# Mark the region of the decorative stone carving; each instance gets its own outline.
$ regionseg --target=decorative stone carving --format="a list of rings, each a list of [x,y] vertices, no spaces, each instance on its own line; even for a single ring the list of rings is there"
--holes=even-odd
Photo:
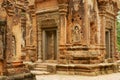
[[[37,15],[38,19],[37,17],[38,27],[38,58],[40,59],[44,59],[43,55],[44,56],[42,53],[43,53],[43,48],[40,47],[43,46],[42,39],[43,41],[43,29],[47,29],[56,28],[59,30],[60,29],[59,25],[60,27],[60,18],[59,20],[60,17],[58,12],[54,11],[52,12],[48,13],[50,12],[40,13]],[[52,56],[50,56],[52,60],[54,56],[51,57]],[[58,32],[60,31],[57,31],[58,35],[59,33]],[[52,54],[48,52],[50,55]],[[58,40],[59,42],[59,39]]]
[[[10,38],[7,38],[8,44],[8,48],[7,46],[8,51],[7,55],[11,57],[8,58],[13,58],[15,51],[15,44],[13,43],[20,43],[19,45],[25,48],[21,49],[27,58],[26,59],[26,60],[31,61],[36,61],[37,57],[44,61],[45,60],[56,60],[57,57],[57,59],[58,65],[56,66],[56,70],[62,70],[71,74],[72,70],[74,74],[89,73],[94,73],[96,74],[108,71],[113,68],[111,65],[107,64],[98,64],[104,61],[105,54],[106,50],[105,41],[105,29],[108,28],[113,30],[111,30],[110,39],[112,48],[111,53],[115,54],[115,46],[116,48],[115,39],[115,13],[116,15],[115,9],[115,7],[117,12],[117,9],[116,4],[113,2],[117,0],[38,0],[34,3],[35,0],[28,0],[31,2],[29,6],[26,9],[26,5],[22,4],[22,3],[27,0],[5,0],[3,1],[7,1],[5,6],[7,6],[6,8],[8,12],[10,19],[7,23],[12,23],[7,25],[7,36]],[[20,23],[21,25],[22,20],[20,20],[22,11],[25,12],[25,28],[18,24]],[[14,33],[15,39],[11,36],[13,35],[11,29],[12,27],[12,30],[16,30],[16,26],[17,27],[19,32],[15,31],[14,32],[18,33],[22,33],[19,35]],[[49,32],[49,30],[55,30],[55,33]],[[16,46],[17,49],[21,48],[22,47]],[[53,6],[52,1],[55,1],[54,5]],[[37,19],[37,27],[36,24],[36,17]],[[44,10],[43,8],[43,4],[45,8]],[[13,54],[8,54],[11,52]],[[54,56],[54,53],[58,53],[56,54]],[[59,66],[59,65],[63,65],[64,66]],[[20,50],[19,52],[16,53],[20,53]],[[112,11],[112,13],[109,12]],[[38,51],[36,49],[37,47]],[[51,35],[54,34],[56,35]]]
[[[75,44],[77,41],[77,43],[81,41],[81,26],[79,24],[75,24],[74,26],[73,24],[72,36],[72,40]]]
[[[28,33],[27,31],[28,35],[26,35],[26,37],[29,41],[31,45],[33,41],[32,37],[33,38],[32,34],[33,35],[32,20],[32,17],[28,12],[26,15],[27,21],[26,22],[26,26],[28,29]]]
[[[57,27],[54,25],[57,25],[56,21],[54,20],[56,19],[49,19],[41,21],[41,28],[46,28]]]
[[[31,28],[30,32],[29,37],[30,35],[30,44],[34,43],[33,42],[33,30]]]
[[[5,56],[7,61],[10,62],[16,59],[15,57],[16,55],[16,43],[15,36],[14,36],[11,34],[10,33],[8,37],[7,35],[7,43],[6,48],[7,46],[6,51],[5,55],[6,54]],[[12,35],[12,36],[11,37],[11,35]]]
[[[73,0],[73,9],[76,11],[78,11],[80,6],[79,3],[80,5],[80,0]]]
[[[59,18],[58,14],[60,13],[55,12],[50,14],[49,13],[41,14],[38,16],[39,25],[38,25],[40,29],[42,26],[50,25],[53,26],[54,25],[59,26]],[[40,25],[43,24],[44,21],[45,24],[43,25]],[[46,22],[47,23],[45,23],[45,22]]]
[[[108,3],[107,6],[107,11],[109,11],[113,13],[114,11],[114,9],[113,4]]]
[[[109,16],[107,17],[110,17],[106,19],[106,28],[108,29],[112,29],[114,25],[115,21],[114,23],[114,18],[112,18]]]
[[[21,34],[22,32],[21,41],[21,46],[24,47],[25,47],[25,36],[26,32],[24,27],[21,27]]]
[[[14,61],[14,59],[16,55],[16,41],[15,36],[12,36],[12,47],[11,45],[12,49],[12,58]]]
[[[7,39],[7,43],[10,45],[7,45],[8,49],[7,47],[8,51],[7,49],[8,53],[7,52],[8,56],[9,54],[8,59],[11,59],[15,51],[15,50],[13,50],[11,46],[13,46],[14,48],[15,45],[12,44],[15,43],[16,45],[16,56],[15,56],[17,60],[20,60],[21,58],[22,53],[21,48],[25,46],[25,39],[24,34],[25,30],[23,29],[21,17],[22,19],[23,15],[22,13],[24,12],[26,13],[28,9],[28,5],[27,3],[26,5],[27,1],[17,0],[18,1],[10,0],[4,0],[2,4],[2,5],[5,9],[8,15],[7,17],[8,23],[7,22],[8,26],[7,30],[8,29],[7,31],[10,33],[6,36],[8,36]],[[15,37],[16,41],[15,42],[12,36],[12,35],[16,36]]]
[[[83,38],[83,36],[82,25],[83,27],[82,22],[83,21],[82,16],[80,12],[82,9],[81,8],[81,4],[80,6],[81,2],[80,0],[71,0],[69,3],[68,9],[69,7],[68,14],[69,12],[68,17],[68,26],[73,30],[70,31],[69,29],[68,34],[68,41],[70,41],[71,42],[72,40],[72,43],[76,42],[74,43],[78,42],[76,43],[81,43]]]
[[[26,16],[26,12],[24,11],[22,11],[21,16],[21,44],[22,48],[25,48],[26,44],[26,19],[27,21]]]

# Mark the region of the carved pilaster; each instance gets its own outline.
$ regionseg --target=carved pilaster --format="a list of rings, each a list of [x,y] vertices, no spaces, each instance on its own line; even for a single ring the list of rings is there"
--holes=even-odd
[[[66,32],[67,20],[66,21],[67,8],[68,5],[66,4],[59,4],[59,9],[60,19],[60,23],[59,21],[60,25],[60,45],[65,45],[66,43]]]
[[[100,17],[101,21],[100,20],[101,28],[100,29],[101,33],[100,31],[101,35],[101,36],[100,40],[101,38],[100,43],[101,43],[102,47],[105,47],[105,32],[106,20],[105,22],[106,19],[105,17],[106,11],[107,6],[106,8],[108,1],[106,0],[98,0],[98,5]]]
[[[84,35],[84,43],[83,41],[84,45],[88,45],[90,42],[90,37],[89,39],[90,35],[89,32],[90,28],[89,30],[90,26],[88,25],[90,24],[88,19],[89,17],[88,13],[89,13],[88,5],[88,1],[86,0],[84,2],[84,14],[85,12],[84,19],[84,32],[85,30]]]
[[[114,19],[115,24],[114,22],[114,27],[113,40],[113,44],[114,48],[113,46],[114,50],[114,55],[113,55],[115,59],[116,57],[120,58],[119,55],[117,47],[117,29],[116,31],[117,27],[117,22],[116,24],[117,20],[118,19]]]

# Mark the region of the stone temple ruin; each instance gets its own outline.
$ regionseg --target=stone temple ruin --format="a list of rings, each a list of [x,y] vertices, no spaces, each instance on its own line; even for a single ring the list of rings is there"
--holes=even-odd
[[[119,67],[118,63],[119,55],[117,51],[116,34],[116,19],[117,13],[120,8],[120,0],[0,0],[0,6],[1,4],[0,11],[1,11],[0,16],[0,67],[0,71],[1,75],[8,74],[14,74],[16,73],[11,73],[11,69],[16,72],[21,73],[22,70],[27,71],[24,66],[23,62],[33,62],[35,65],[33,69],[42,67],[46,68],[46,72],[62,74],[91,75],[96,75],[117,72]]]

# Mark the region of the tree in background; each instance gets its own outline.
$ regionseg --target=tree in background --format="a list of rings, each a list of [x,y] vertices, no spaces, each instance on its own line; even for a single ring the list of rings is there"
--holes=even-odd
[[[118,12],[117,21],[117,41],[118,49],[120,52],[120,12]]]

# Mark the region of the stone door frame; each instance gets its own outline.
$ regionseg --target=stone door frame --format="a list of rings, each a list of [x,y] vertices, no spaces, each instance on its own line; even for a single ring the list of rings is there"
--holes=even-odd
[[[43,49],[42,47],[43,54],[42,52],[42,58],[43,62],[56,62],[57,60],[58,53],[57,55],[58,47],[58,37],[57,28],[48,28],[46,29],[42,29],[42,34],[43,32],[42,37],[42,45]],[[56,58],[55,60],[46,60],[45,57],[46,53],[45,52],[46,45],[44,44],[46,43],[45,40],[46,36],[45,38],[46,34],[46,31],[51,31],[55,30],[56,32],[56,54],[55,52],[56,56],[55,54]]]

